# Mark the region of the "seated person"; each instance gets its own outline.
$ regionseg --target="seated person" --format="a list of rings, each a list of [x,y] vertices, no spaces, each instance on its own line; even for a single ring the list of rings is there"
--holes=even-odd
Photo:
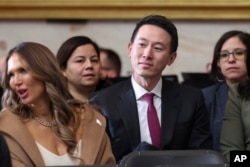
[[[115,160],[111,150],[110,141],[105,131],[106,127],[106,119],[89,104],[72,99],[68,91],[66,82],[61,72],[54,54],[45,46],[38,43],[28,42],[23,42],[10,50],[6,59],[6,65],[3,77],[2,85],[4,90],[3,103],[3,109],[0,113],[0,131],[6,140],[11,154],[12,165],[15,166],[58,166],[62,165],[66,166],[81,165],[94,165],[115,164]]]
[[[160,15],[149,15],[138,22],[135,28],[128,46],[128,51],[133,69],[133,73],[130,78],[93,94],[90,102],[100,106],[107,119],[107,132],[110,136],[112,148],[115,157],[118,162],[125,156],[133,151],[146,150],[170,150],[193,149],[208,149],[212,148],[212,141],[209,124],[209,117],[202,92],[198,89],[185,86],[162,78],[162,73],[166,66],[172,65],[177,55],[178,39],[177,30],[174,24],[168,19]]]
[[[220,143],[220,149],[223,155],[230,161],[230,151],[250,151],[250,142],[249,144],[250,136],[250,129],[249,131],[250,125],[250,87],[250,54],[249,50],[245,50],[242,60],[245,62],[247,71],[248,78],[244,81],[232,84],[229,87],[228,99],[225,108],[223,120],[222,125]],[[250,48],[250,44],[249,40],[250,38],[250,34],[248,34],[248,38],[246,38],[248,42],[246,44],[246,48]]]
[[[248,79],[246,63],[245,60],[246,54],[245,50],[250,50],[250,39],[248,33],[243,32],[241,31],[234,30],[226,32],[222,35],[216,44],[214,50],[214,55],[213,57],[211,73],[214,78],[217,78],[218,82],[217,83],[202,90],[204,95],[207,108],[210,115],[210,126],[213,138],[213,149],[220,152],[220,140],[221,130],[224,113],[226,103],[228,99],[228,86],[235,83],[242,82]]]

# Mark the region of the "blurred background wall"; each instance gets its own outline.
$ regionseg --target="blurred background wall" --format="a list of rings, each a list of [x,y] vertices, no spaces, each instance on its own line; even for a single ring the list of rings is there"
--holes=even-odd
[[[176,62],[165,69],[164,74],[169,75],[174,74],[178,75],[179,80],[182,81],[181,72],[206,72],[206,64],[211,62],[214,46],[218,39],[224,32],[235,29],[250,32],[250,0],[218,0],[214,1],[188,0],[114,0],[39,0],[0,0],[0,56],[5,56],[9,50],[17,44],[24,41],[32,41],[41,43],[49,47],[55,54],[59,47],[67,38],[77,35],[85,35],[90,37],[98,43],[102,47],[107,47],[115,50],[121,56],[122,62],[122,76],[128,76],[131,72],[131,68],[128,56],[127,46],[134,27],[137,20],[148,14],[159,14],[164,15],[173,20],[179,32],[179,45]]]
[[[13,47],[17,44],[24,41],[31,41],[38,42],[47,45],[55,54],[63,41],[72,36],[79,35],[85,35],[90,37],[96,41],[99,45],[99,46],[111,48],[118,52],[121,57],[123,66],[122,71],[122,76],[126,76],[131,73],[131,68],[128,56],[127,46],[134,27],[137,20],[125,21],[116,20],[112,21],[95,20],[84,22],[63,22],[39,20],[2,20],[0,23],[0,55],[3,56]],[[250,22],[248,21],[203,21],[184,21],[174,20],[178,30],[179,36],[179,41],[178,56],[175,62],[172,66],[166,68],[164,72],[166,75],[171,74],[177,74],[180,81],[182,81],[181,72],[206,72],[206,64],[212,59],[213,49],[214,46],[219,37],[225,32],[229,30],[236,29],[250,32]]]

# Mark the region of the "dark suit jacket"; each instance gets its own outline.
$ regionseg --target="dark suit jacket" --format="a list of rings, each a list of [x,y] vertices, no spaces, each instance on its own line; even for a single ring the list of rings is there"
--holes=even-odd
[[[179,149],[210,149],[212,146],[212,141],[209,126],[209,118],[202,93],[200,90],[175,83],[176,82],[168,81],[163,79],[162,91],[161,138],[161,145],[164,150]],[[135,96],[130,79],[119,83],[95,93],[91,98],[92,100],[92,104],[96,104],[100,106],[104,115],[107,117],[107,130],[111,140],[112,149],[117,161],[121,160],[122,157],[135,150],[141,142],[137,106]]]
[[[209,113],[210,115],[210,128],[212,133],[213,139],[213,149],[219,151],[220,145],[220,138],[222,125],[225,107],[226,103],[228,99],[228,87],[226,83],[227,82],[220,82],[213,85],[202,90],[205,98],[205,102]]]
[[[3,167],[11,167],[11,163],[10,154],[7,144],[3,136],[1,134],[0,137],[0,166]]]

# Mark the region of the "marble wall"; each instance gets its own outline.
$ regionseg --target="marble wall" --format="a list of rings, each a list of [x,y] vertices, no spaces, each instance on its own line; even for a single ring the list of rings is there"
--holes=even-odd
[[[38,20],[4,21],[3,19],[0,23],[0,55],[3,56],[13,47],[17,44],[23,41],[32,41],[41,43],[47,45],[55,54],[61,44],[61,43],[71,36],[80,35],[85,35],[90,37],[97,42],[100,46],[112,48],[120,54],[123,64],[122,75],[126,76],[131,73],[131,68],[129,59],[127,55],[127,46],[134,27],[136,22],[137,21],[119,21],[115,20],[111,21],[89,21],[80,23],[68,22],[58,22]],[[213,52],[213,47],[220,36],[226,31],[236,29],[250,32],[250,21],[182,21],[178,20],[174,22],[178,30],[179,36],[179,45],[177,58],[174,64],[168,67],[164,70],[164,74],[177,74],[180,81],[182,81],[181,72],[205,72],[206,68],[205,67],[208,62],[211,61]]]

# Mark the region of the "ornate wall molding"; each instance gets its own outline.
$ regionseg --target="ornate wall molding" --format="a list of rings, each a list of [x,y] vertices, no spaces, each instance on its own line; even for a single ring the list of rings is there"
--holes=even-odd
[[[180,20],[184,19],[185,20],[219,20],[250,20],[250,0],[212,0],[208,1],[198,0],[0,0],[0,19],[91,19],[95,20],[120,19],[128,20],[140,18],[148,14],[161,14],[173,19]]]

